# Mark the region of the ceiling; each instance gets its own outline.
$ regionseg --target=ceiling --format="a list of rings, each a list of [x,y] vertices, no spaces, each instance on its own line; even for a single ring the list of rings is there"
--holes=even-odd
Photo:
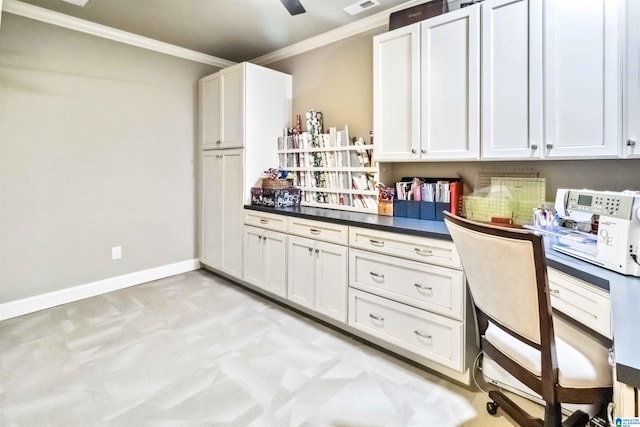
[[[409,7],[425,1],[389,0],[378,0],[380,4],[354,16],[347,14],[342,9],[359,1],[355,0],[300,0],[308,12],[292,17],[279,0],[90,0],[86,6],[80,7],[58,0],[22,0],[20,1],[107,26],[235,62],[250,60],[266,54],[405,3]]]

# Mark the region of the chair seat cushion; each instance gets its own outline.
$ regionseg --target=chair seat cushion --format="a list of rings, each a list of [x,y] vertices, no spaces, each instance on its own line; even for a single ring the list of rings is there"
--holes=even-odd
[[[558,364],[558,381],[561,386],[568,388],[612,387],[612,370],[608,361],[608,349],[583,331],[559,319],[554,316],[555,339]],[[485,334],[485,339],[504,354],[535,375],[541,377],[541,364],[540,351],[524,343],[490,322]]]

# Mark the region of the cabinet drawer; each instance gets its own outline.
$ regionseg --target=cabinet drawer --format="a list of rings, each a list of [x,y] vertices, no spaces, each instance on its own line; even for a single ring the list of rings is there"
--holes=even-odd
[[[287,217],[285,216],[250,210],[245,210],[245,216],[244,223],[247,225],[251,225],[266,229],[268,229],[276,231],[287,232]]]
[[[424,264],[358,250],[351,248],[350,253],[349,276],[349,286],[419,308],[442,314],[459,320],[463,320],[464,275],[462,271]]]
[[[461,263],[453,242],[449,241],[386,232],[382,231],[351,227],[349,239],[350,246],[389,255],[397,256],[403,258],[452,268],[461,269]]]
[[[357,329],[379,338],[404,349],[463,373],[463,362],[462,323],[441,316],[354,289],[349,288],[349,325]]]
[[[291,217],[289,220],[288,232],[291,234],[331,243],[336,243],[342,245],[347,245],[348,241],[348,227],[342,225],[326,222],[309,220]]]
[[[609,293],[581,280],[548,267],[548,276],[551,299],[551,303],[554,308],[570,316],[579,322],[608,338],[612,338],[611,327],[611,303]]]

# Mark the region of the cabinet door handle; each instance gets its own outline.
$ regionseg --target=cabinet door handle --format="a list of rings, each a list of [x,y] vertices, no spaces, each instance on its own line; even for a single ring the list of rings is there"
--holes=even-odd
[[[418,284],[420,283],[415,283],[414,286],[419,289],[428,291],[432,291],[432,287],[424,285]]]
[[[423,333],[418,330],[414,330],[414,334],[415,334],[420,337],[426,339],[432,339],[432,335],[428,335]]]
[[[380,322],[384,322],[384,318],[370,313],[369,315],[372,319]]]
[[[415,252],[419,255],[430,256],[432,256],[433,253],[432,250],[428,249],[418,248],[414,248]]]
[[[384,279],[384,275],[383,274],[379,274],[374,272],[370,272],[370,275],[376,278],[383,279]]]
[[[371,239],[369,240],[372,245],[380,247],[384,247],[384,241],[374,240],[375,239]]]
[[[313,249],[314,248],[308,248],[310,255],[312,255]]]
[[[531,144],[531,147],[530,145],[531,150],[537,150],[538,148],[538,144]]]
[[[269,220],[264,218],[261,218],[260,221],[261,224],[268,224]]]
[[[416,154],[417,150],[416,152],[416,149],[411,149],[411,153],[414,154]]]
[[[553,144],[549,143],[547,145],[546,143],[546,148],[549,150],[553,148],[554,146]]]
[[[321,233],[321,230],[313,228],[310,228],[310,233],[316,235],[317,235]]]
[[[560,290],[559,289],[551,288],[549,290],[550,294],[555,296],[559,296],[560,292]]]
[[[216,143],[217,144],[221,144],[221,140],[217,140]]]
[[[628,141],[627,139],[626,145],[630,147],[634,147],[636,145],[636,141],[629,139]]]
[[[421,149],[421,153],[425,154],[426,153],[426,149],[422,148],[424,149]]]
[[[315,249],[315,253],[318,254],[320,252],[319,249]]]

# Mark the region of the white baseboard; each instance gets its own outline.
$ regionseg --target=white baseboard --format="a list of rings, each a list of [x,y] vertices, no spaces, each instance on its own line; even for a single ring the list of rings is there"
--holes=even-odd
[[[0,321],[75,301],[155,280],[199,269],[201,268],[199,261],[194,259],[184,261],[139,271],[106,279],[80,285],[9,302],[0,305]]]

